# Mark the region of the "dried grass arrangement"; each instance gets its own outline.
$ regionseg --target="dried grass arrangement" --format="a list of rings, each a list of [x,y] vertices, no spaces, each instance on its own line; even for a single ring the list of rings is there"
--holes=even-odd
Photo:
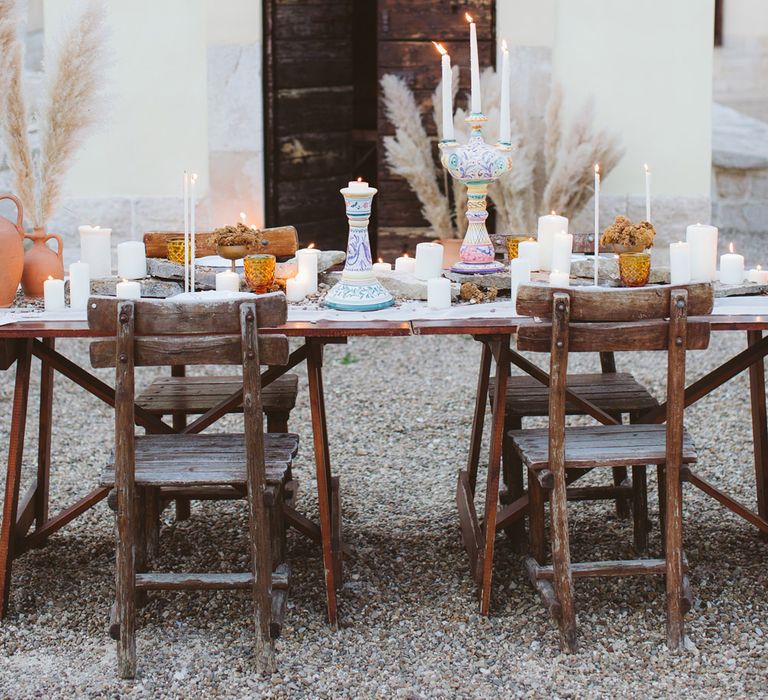
[[[207,239],[207,244],[213,247],[224,246],[242,246],[255,247],[260,241],[259,231],[243,224],[241,221],[234,225],[229,225],[215,229]]]
[[[28,110],[23,88],[23,50],[19,30],[19,3],[15,0],[0,0],[0,133],[8,151],[8,162],[14,178],[14,186],[31,217],[33,227],[43,227],[54,211],[60,198],[65,175],[77,151],[101,114],[97,109],[102,85],[102,72],[105,62],[104,47],[104,14],[101,2],[92,0],[63,34],[51,61],[46,64],[45,97],[38,122],[40,133],[40,153],[33,154],[28,138]]]
[[[636,224],[632,224],[631,220],[624,216],[617,216],[613,224],[606,228],[600,237],[600,244],[604,246],[610,245],[629,251],[643,251],[653,246],[656,233],[654,226],[650,222],[643,220]]]
[[[599,162],[604,177],[616,166],[623,154],[617,135],[605,130],[594,130],[594,106],[590,101],[580,109],[570,123],[563,123],[562,91],[557,84],[551,88],[544,115],[534,114],[527,103],[512,104],[512,143],[515,149],[513,170],[489,186],[489,195],[498,215],[497,231],[527,233],[535,230],[538,215],[554,210],[569,218],[575,217],[593,196],[593,164]],[[410,90],[404,80],[394,75],[386,75],[381,79],[386,115],[396,129],[395,137],[384,138],[385,153],[390,172],[404,177],[422,205],[422,213],[439,238],[461,238],[466,228],[466,187],[446,175],[444,168],[434,159],[432,139],[428,136],[422,122],[423,117]],[[494,68],[486,68],[481,75],[484,111],[488,120],[484,131],[488,139],[499,132],[499,83]],[[466,112],[459,107],[454,114],[456,138],[461,141],[467,140]],[[432,98],[433,117],[440,130],[442,122],[441,101],[443,86],[441,81]],[[455,98],[458,87],[459,68],[454,65],[451,88]]]

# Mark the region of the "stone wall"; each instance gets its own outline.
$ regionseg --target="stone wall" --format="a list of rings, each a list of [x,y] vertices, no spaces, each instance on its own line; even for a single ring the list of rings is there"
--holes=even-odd
[[[729,106],[757,119],[768,121],[768,82],[765,77],[768,73],[768,37],[736,37],[726,36],[724,46],[715,48],[713,70],[713,98],[716,102]],[[763,27],[764,31],[768,32],[768,28]]]

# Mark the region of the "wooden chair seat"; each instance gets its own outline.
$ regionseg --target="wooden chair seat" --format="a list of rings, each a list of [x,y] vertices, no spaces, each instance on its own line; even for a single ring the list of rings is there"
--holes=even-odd
[[[625,425],[574,426],[565,428],[565,469],[623,466],[628,464],[649,465],[665,464],[666,459],[666,425]],[[549,467],[549,429],[510,430],[509,436],[523,463],[535,472]],[[683,430],[683,442],[682,463],[696,462],[696,452],[688,432]]]
[[[589,373],[587,374],[568,374],[567,379],[567,386],[584,399],[610,414],[629,413],[647,410],[658,406],[658,402],[645,387],[641,384],[630,373]],[[512,417],[531,417],[548,415],[549,405],[549,388],[531,376],[509,376],[506,403],[506,415]],[[567,401],[566,410],[567,415],[579,415],[585,413]],[[495,391],[495,381],[491,379],[488,392],[492,403]]]
[[[242,376],[192,376],[190,377],[164,377],[156,379],[137,397],[137,404],[149,412],[157,415],[184,414],[202,414],[226,399],[242,387]],[[285,374],[262,388],[262,407],[265,413],[275,412],[289,412],[295,407],[298,390],[298,376],[294,374]],[[231,412],[243,412],[241,406]]]
[[[244,434],[221,434],[173,435],[140,435],[135,438],[135,484],[142,487],[185,486],[183,487],[230,485],[246,485],[246,450]],[[265,434],[264,448],[267,484],[283,483],[288,473],[293,459],[298,451],[298,435],[282,433],[278,434]],[[114,459],[112,455],[103,472],[100,480],[103,486],[113,486],[115,482]]]

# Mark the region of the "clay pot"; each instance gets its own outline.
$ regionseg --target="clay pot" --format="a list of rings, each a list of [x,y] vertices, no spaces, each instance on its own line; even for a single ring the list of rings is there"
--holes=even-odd
[[[460,249],[464,239],[438,239],[434,242],[440,243],[444,247],[443,264],[443,269],[449,269],[460,261]]]
[[[45,227],[36,227],[31,234],[26,234],[25,238],[33,241],[32,247],[26,251],[24,258],[24,269],[21,282],[25,295],[32,297],[43,297],[43,284],[48,278],[64,279],[63,252],[63,243],[61,237],[56,234],[45,234]],[[53,250],[45,244],[51,239],[55,239],[58,244],[58,251]]]
[[[24,235],[23,224],[23,208],[19,199],[10,194],[2,194],[0,199],[10,199],[15,203],[17,210],[16,224],[0,215],[0,249],[2,253],[2,263],[0,267],[0,308],[8,307],[13,303],[22,274],[24,263],[24,254],[23,241]]]

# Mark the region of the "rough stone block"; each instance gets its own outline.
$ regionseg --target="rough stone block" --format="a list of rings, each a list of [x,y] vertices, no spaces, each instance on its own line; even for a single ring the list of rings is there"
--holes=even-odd
[[[716,196],[721,199],[726,199],[734,201],[742,201],[748,199],[751,193],[753,180],[752,171],[717,168],[713,169],[715,192]]]
[[[390,271],[392,272],[377,273],[376,277],[381,283],[393,296],[417,300],[427,300],[427,282],[416,279],[413,275]],[[319,277],[319,282],[331,287],[339,281],[342,273],[336,272],[322,273]],[[459,297],[460,284],[451,283],[451,298],[455,300]]]

